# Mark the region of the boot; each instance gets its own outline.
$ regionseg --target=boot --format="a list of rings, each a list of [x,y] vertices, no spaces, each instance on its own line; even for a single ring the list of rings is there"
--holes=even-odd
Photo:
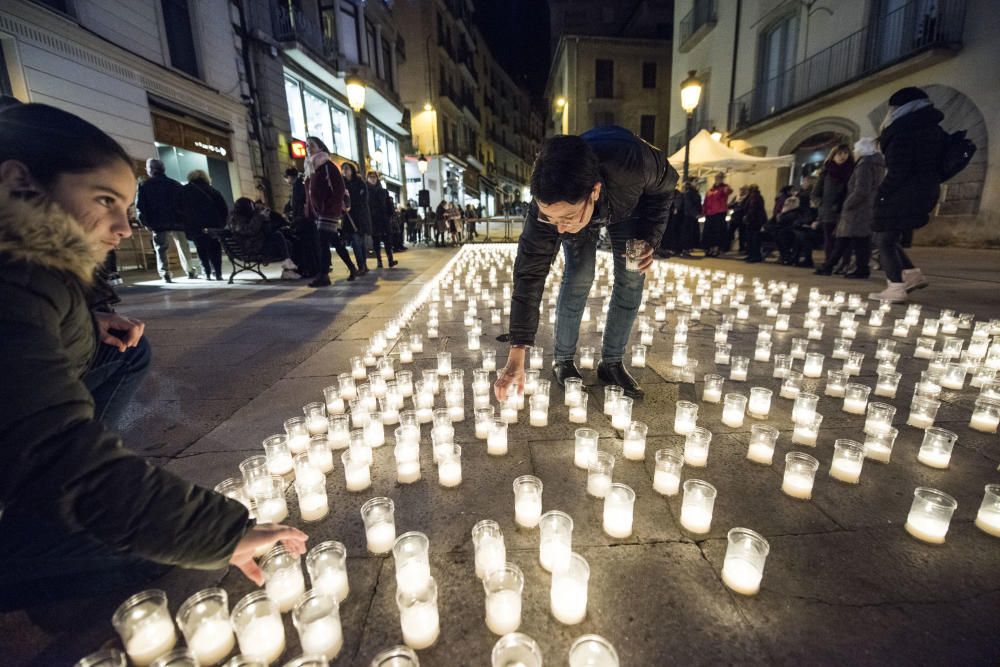
[[[887,281],[887,287],[884,291],[875,293],[870,293],[869,298],[874,300],[885,301],[892,303],[905,303],[907,300],[907,291],[903,282],[895,283]]]
[[[570,378],[582,378],[573,360],[568,360],[564,361],[554,361],[552,367],[553,374],[557,383],[560,387],[565,387],[565,381]]]
[[[606,362],[602,360],[598,365],[597,372],[599,379],[606,384],[611,384],[620,386],[623,388],[625,395],[635,399],[640,399],[644,397],[644,392],[639,386],[637,382],[629,373],[625,368],[622,362]]]
[[[321,287],[329,286],[331,282],[328,274],[322,273],[309,283],[309,286],[314,288]]]
[[[919,268],[918,268],[903,270],[902,273],[902,277],[906,292],[911,292],[918,289],[926,288],[929,284]]]

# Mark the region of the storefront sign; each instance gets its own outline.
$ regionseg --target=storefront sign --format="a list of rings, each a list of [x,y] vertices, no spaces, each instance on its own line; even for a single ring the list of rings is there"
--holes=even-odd
[[[206,155],[210,157],[232,160],[231,140],[228,136],[207,130],[197,126],[183,122],[175,118],[153,112],[152,115],[155,141]]]
[[[306,142],[299,140],[292,140],[289,145],[289,153],[291,158],[296,159],[304,159],[307,155],[307,151]]]

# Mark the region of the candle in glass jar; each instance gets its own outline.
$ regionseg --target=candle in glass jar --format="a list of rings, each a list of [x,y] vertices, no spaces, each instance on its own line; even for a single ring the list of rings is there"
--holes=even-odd
[[[747,413],[752,417],[756,419],[767,419],[770,410],[772,393],[771,390],[760,387],[751,388],[749,400],[747,404]]]
[[[984,496],[976,517],[975,524],[979,529],[988,534],[995,537],[1000,537],[1000,485],[996,484],[990,484],[985,487]]]
[[[571,554],[570,565],[562,571],[553,574],[550,592],[550,606],[553,616],[560,622],[567,625],[573,625],[582,622],[586,615],[588,593],[589,567],[586,561],[576,553]]]
[[[860,476],[864,459],[864,449],[861,444],[851,440],[839,439],[835,443],[835,451],[829,474],[833,478],[845,483],[854,484],[859,483]]]
[[[957,503],[953,497],[941,491],[924,487],[918,487],[914,492],[914,499],[904,527],[909,534],[919,540],[933,544],[943,544],[954,512],[957,507]]]
[[[799,452],[789,452],[785,457],[786,465],[782,485],[782,491],[787,495],[794,498],[806,500],[811,499],[811,495],[814,484],[815,475],[820,463],[812,456]]]
[[[582,347],[580,353],[581,353],[580,360],[580,367],[583,369],[593,369],[595,362],[595,349],[592,347]]]
[[[710,531],[714,504],[717,493],[715,487],[708,483],[700,480],[688,480],[683,484],[684,492],[680,521],[682,527],[689,532],[697,534],[705,534]]]
[[[679,492],[680,474],[683,464],[682,454],[670,449],[656,451],[656,465],[653,482],[654,491],[663,495],[670,496],[675,495]]]
[[[285,638],[284,629],[280,617],[264,616],[258,616],[249,621],[242,631],[238,633],[238,640],[241,654],[252,659],[256,659],[267,664],[276,662],[285,649]]]
[[[439,483],[442,487],[449,488],[453,488],[459,486],[462,481],[461,448],[459,445],[451,445],[449,453],[440,460],[438,464],[438,475]]]
[[[725,395],[722,417],[722,423],[733,428],[737,428],[743,425],[745,409],[747,402],[747,397],[741,394],[731,393]]]
[[[541,480],[531,475],[525,475],[514,480],[515,508],[515,523],[525,528],[533,528],[537,526],[541,516],[542,504],[542,494],[543,486]]]
[[[604,497],[603,520],[603,528],[605,533],[611,537],[621,539],[628,538],[632,534],[633,514],[633,508],[635,500],[635,493],[628,485],[616,483],[611,485]]]
[[[734,381],[746,381],[749,362],[749,358],[745,357],[737,356],[731,358],[730,379]]]
[[[870,388],[864,385],[849,383],[845,389],[845,394],[842,411],[852,414],[865,414]]]
[[[774,453],[775,443],[778,437],[778,430],[772,426],[761,424],[754,424],[751,428],[751,434],[746,458],[752,462],[764,465],[771,465]]]
[[[702,467],[706,465],[712,436],[711,432],[702,427],[696,427],[691,433],[686,436],[684,448],[684,462],[688,465],[695,467]]]
[[[929,467],[940,469],[948,469],[954,445],[957,440],[957,435],[945,429],[934,427],[926,428],[922,443],[917,456],[918,461]]]
[[[969,423],[969,427],[974,430],[986,433],[997,433],[1000,422],[1000,401],[987,398],[980,398],[976,400],[973,412]]]
[[[487,452],[489,455],[500,456],[505,455],[508,450],[507,425],[503,420],[494,420],[489,432],[487,439]]]
[[[646,365],[646,356],[647,346],[640,344],[638,345],[633,345],[632,348],[631,365],[636,368],[644,368]]]
[[[576,405],[569,408],[569,422],[572,423],[582,424],[587,422],[587,405],[589,396],[586,394],[582,394],[579,399]]]

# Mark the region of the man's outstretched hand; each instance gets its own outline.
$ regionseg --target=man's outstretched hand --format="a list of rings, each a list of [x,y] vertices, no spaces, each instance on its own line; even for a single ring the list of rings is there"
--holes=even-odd
[[[506,365],[500,372],[494,386],[495,395],[499,401],[505,400],[509,391],[513,388],[519,393],[523,393],[525,377],[525,348],[515,348],[510,350]]]
[[[269,547],[280,541],[289,552],[296,555],[303,555],[306,551],[305,544],[308,539],[307,535],[297,528],[276,524],[260,524],[250,529],[239,542],[229,562],[241,570],[246,577],[259,586],[264,584],[263,572],[254,560],[254,554],[260,549]]]

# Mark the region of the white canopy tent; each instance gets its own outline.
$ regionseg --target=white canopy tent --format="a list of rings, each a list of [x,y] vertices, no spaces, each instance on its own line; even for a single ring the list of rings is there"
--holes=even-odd
[[[782,167],[791,167],[794,161],[794,156],[790,155],[774,157],[757,157],[738,152],[713,139],[708,131],[703,129],[691,139],[689,165],[691,174],[696,176],[715,171],[752,172],[761,169],[776,169]],[[680,172],[683,167],[685,150],[683,147],[669,158],[670,164]]]

